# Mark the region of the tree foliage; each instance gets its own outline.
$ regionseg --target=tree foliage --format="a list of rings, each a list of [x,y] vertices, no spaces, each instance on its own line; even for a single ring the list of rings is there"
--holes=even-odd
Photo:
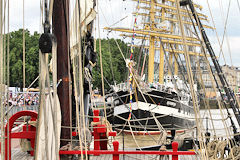
[[[103,74],[107,81],[112,85],[113,85],[115,81],[116,84],[126,81],[128,76],[128,70],[125,63],[123,58],[118,48],[114,39],[101,39],[101,46],[103,65]],[[23,38],[22,29],[10,33],[10,43],[9,47],[10,51],[10,86],[19,87],[23,88]],[[25,65],[26,69],[26,87],[28,87],[32,82],[39,74],[39,51],[38,42],[40,35],[35,31],[33,35],[27,30],[25,30],[25,42],[26,46],[25,50],[26,54],[26,61]],[[93,69],[93,88],[97,88],[102,89],[101,84],[102,84],[101,80],[99,48],[99,42],[97,39],[97,48],[98,58],[97,65]],[[129,58],[129,48],[125,42],[119,39],[116,40],[120,47],[125,57]],[[137,62],[139,49],[135,49],[134,60]],[[105,81],[105,88],[110,90],[110,87]],[[36,82],[32,87],[37,87],[38,83]]]
[[[128,75],[128,70],[126,66],[126,64],[114,39],[102,39],[101,41],[101,45],[103,69],[103,74],[107,81],[112,85],[113,85],[115,81],[116,84],[127,81]],[[99,40],[97,40],[97,47],[98,59],[97,64],[94,68],[93,71],[93,84],[94,88],[102,88],[101,85],[102,84],[101,80],[100,63],[99,44]],[[116,40],[120,47],[125,57],[125,58],[129,58],[130,54],[129,53],[129,49],[130,49],[125,42],[119,39]],[[136,48],[134,51],[134,60],[137,62],[139,54],[139,49]],[[110,87],[105,80],[104,84],[105,84],[104,88],[106,89],[110,89]]]
[[[23,88],[23,30],[21,29],[17,31],[15,31],[10,33],[9,37],[10,37],[9,41],[10,41],[9,46],[10,54],[9,52],[10,73],[9,77],[10,79],[10,86],[19,87]],[[32,36],[28,30],[25,30],[25,70],[26,76],[25,74],[26,83],[26,87],[30,85],[33,80],[39,75],[39,52],[38,41],[40,36],[36,31]],[[35,83],[33,87],[37,87],[39,83]]]

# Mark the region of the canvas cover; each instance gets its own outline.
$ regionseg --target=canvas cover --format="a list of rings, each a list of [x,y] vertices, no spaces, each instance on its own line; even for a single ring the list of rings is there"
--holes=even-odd
[[[94,4],[93,0],[88,0],[86,1],[80,1],[80,19],[79,16],[79,8],[78,1],[76,1],[76,4],[71,18],[70,27],[70,46],[71,48],[75,46],[79,43],[80,38],[79,36],[80,26],[81,28],[81,36],[84,37],[87,31],[87,25],[94,20],[96,16],[96,12],[93,7],[94,5]],[[81,19],[81,23],[80,21]]]
[[[45,106],[44,106],[40,108],[44,109],[46,114],[42,114],[39,118],[39,138],[38,154],[37,154],[35,159],[38,160],[44,160],[42,159],[49,160],[58,160],[59,158],[60,157],[56,157],[56,153],[57,153],[60,146],[60,141],[61,121],[61,116],[60,103],[58,97],[57,98],[56,102],[54,102],[54,100],[51,96],[47,95],[46,97],[46,101]],[[56,114],[56,122],[54,122],[53,115]],[[46,150],[48,150],[48,155],[46,154]],[[54,126],[54,125],[56,125],[56,132]],[[45,125],[45,122],[47,122],[47,125]]]

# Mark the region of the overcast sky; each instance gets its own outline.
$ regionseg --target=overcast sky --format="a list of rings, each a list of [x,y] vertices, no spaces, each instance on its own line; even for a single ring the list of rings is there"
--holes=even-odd
[[[221,42],[223,37],[224,29],[224,24],[227,18],[226,32],[228,36],[229,46],[226,42],[226,36],[225,38],[223,50],[225,55],[226,61],[227,64],[231,64],[230,57],[230,53],[231,53],[233,65],[236,66],[240,66],[240,58],[239,54],[240,48],[240,12],[239,7],[237,2],[238,0],[198,0],[197,3],[203,6],[202,12],[208,16],[209,21],[209,25],[213,26],[207,3],[209,1],[209,2],[218,34]],[[115,25],[115,26],[120,27],[128,27],[132,28],[133,24],[134,18],[131,13],[136,10],[136,3],[129,0],[99,0],[99,11],[98,11],[100,18],[100,36],[106,38],[107,36],[107,32],[103,30],[104,27],[109,26],[117,22],[121,19],[125,17],[125,19]],[[29,29],[32,33],[35,31],[41,32],[40,17],[40,0],[25,0],[25,28]],[[23,0],[10,0],[10,31],[17,30],[23,26]],[[219,55],[219,45],[216,37],[216,33],[212,30],[208,30],[208,35],[215,49],[216,54]],[[108,37],[118,37],[119,33],[111,32]],[[73,8],[74,0],[70,0],[71,2],[70,8]],[[228,9],[230,3],[230,6],[228,18],[227,17]],[[223,58],[221,58],[221,62],[223,65]],[[96,36],[98,37],[98,32]]]

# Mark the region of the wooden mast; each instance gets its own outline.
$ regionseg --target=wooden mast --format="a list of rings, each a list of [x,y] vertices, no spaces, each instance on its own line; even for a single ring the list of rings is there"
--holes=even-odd
[[[105,27],[104,29],[111,31],[117,31],[131,34],[122,34],[119,36],[132,37],[131,33],[132,34],[136,34],[134,36],[135,39],[144,39],[149,41],[149,46],[145,46],[143,47],[149,49],[148,70],[148,82],[151,83],[154,81],[154,59],[156,50],[160,50],[159,75],[159,83],[162,84],[164,83],[164,58],[165,60],[164,50],[169,56],[170,66],[173,62],[173,55],[176,54],[174,57],[174,75],[178,75],[178,66],[177,62],[178,54],[184,54],[184,50],[180,46],[185,45],[195,47],[200,47],[201,45],[200,40],[194,36],[186,37],[186,42],[183,41],[181,36],[177,33],[173,32],[174,28],[173,27],[174,24],[178,24],[178,19],[176,18],[177,12],[176,14],[177,9],[175,5],[175,0],[162,0],[161,2],[154,0],[131,0],[137,2],[145,5],[140,5],[140,11],[134,12],[133,15],[139,15],[143,17],[148,17],[150,20],[150,22],[143,22],[144,26],[145,27],[134,30],[125,28],[118,28],[120,27],[115,28]],[[193,25],[188,14],[189,10],[181,7],[182,16],[185,17],[185,21],[183,21],[183,24]],[[207,21],[207,16],[201,13],[197,12],[197,14],[202,21]],[[205,56],[200,52],[193,51],[188,53],[189,55],[198,56]],[[166,26],[160,26],[166,21],[172,24],[171,29],[167,29],[167,23]],[[161,36],[161,41],[164,45],[164,49],[162,45],[156,47],[155,43],[160,41]],[[207,25],[203,25],[204,29],[205,28],[215,29],[212,27]],[[201,9],[202,7],[198,5],[194,4],[197,8]],[[139,47],[141,46],[133,45],[133,47]],[[156,19],[160,20],[159,24]],[[172,3],[166,3],[170,1]],[[142,12],[144,9],[146,12]],[[170,71],[168,74],[170,75]],[[206,56],[209,57],[209,55]]]
[[[160,47],[160,54],[159,69],[159,83],[162,84],[164,83],[164,52],[163,48],[164,44],[161,44]],[[166,21],[165,20],[165,8],[162,8],[161,14],[162,12],[162,16],[161,19],[162,17],[162,22]],[[162,3],[165,3],[165,0],[162,0]]]
[[[155,36],[151,35],[150,36],[149,41],[150,39],[149,48],[149,54],[148,71],[148,82],[151,83],[154,81],[154,64],[155,48]],[[151,0],[150,7],[150,18],[151,30],[154,30],[155,28],[155,0]]]
[[[62,122],[61,126],[63,126],[61,129],[61,139],[70,139],[71,131],[71,129],[65,127],[70,127],[70,112],[71,106],[70,83],[69,85],[70,79],[70,67],[69,60],[70,62],[69,55],[69,0],[57,0],[59,1],[54,1],[53,10],[52,22],[53,26],[53,33],[56,37],[57,41],[57,77],[58,81],[62,80],[57,89],[57,91],[59,98],[61,108]],[[68,144],[68,141],[61,141],[61,146]]]

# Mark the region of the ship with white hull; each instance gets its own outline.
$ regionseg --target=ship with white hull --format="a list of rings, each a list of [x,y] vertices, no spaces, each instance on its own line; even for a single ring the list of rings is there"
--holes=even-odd
[[[140,91],[137,87],[132,95],[132,101],[130,105],[130,95],[129,88],[127,83],[122,83],[113,87],[114,91],[113,96],[113,108],[108,111],[113,115],[107,119],[116,127],[114,128],[118,130],[122,129],[126,132],[131,130],[136,133],[143,134],[150,133],[155,134],[159,133],[158,123],[160,123],[165,129],[170,130],[181,130],[193,128],[195,124],[195,121],[193,105],[191,101],[191,97],[189,93],[185,93],[182,88],[181,94],[178,94],[175,89],[170,87],[172,84],[161,85],[159,84],[146,86],[140,89]],[[129,117],[131,114],[131,118],[129,121],[131,125],[129,129],[129,125],[125,125]],[[168,76],[168,81],[170,81],[169,78]],[[181,80],[176,80],[181,82]]]
[[[134,21],[133,28],[119,27],[104,27],[110,32],[114,31],[123,32],[119,35],[125,38],[131,38],[130,51],[130,56],[124,59],[129,72],[128,82],[112,86],[113,105],[108,111],[108,119],[116,129],[127,131],[146,132],[154,132],[161,131],[162,127],[168,130],[183,130],[193,128],[195,124],[194,106],[198,111],[198,106],[197,98],[194,93],[195,107],[193,104],[193,99],[190,90],[197,92],[197,81],[187,84],[186,75],[190,75],[190,68],[196,69],[197,58],[201,59],[204,56],[209,57],[209,54],[204,55],[201,48],[202,44],[198,37],[195,36],[193,28],[194,24],[188,14],[189,8],[181,8],[181,15],[184,20],[182,28],[186,33],[184,42],[182,31],[180,25],[180,19],[176,11],[176,3],[163,0],[159,1],[152,0],[150,1],[137,1],[137,6],[133,14],[135,16]],[[198,14],[203,21],[207,21],[207,16],[201,13],[201,6],[195,4]],[[182,58],[189,56],[191,60],[189,63],[182,61]],[[203,27],[213,29],[213,27],[204,24]],[[135,62],[139,65],[135,68]],[[136,48],[141,48],[135,52]],[[144,75],[147,75],[146,81]]]

